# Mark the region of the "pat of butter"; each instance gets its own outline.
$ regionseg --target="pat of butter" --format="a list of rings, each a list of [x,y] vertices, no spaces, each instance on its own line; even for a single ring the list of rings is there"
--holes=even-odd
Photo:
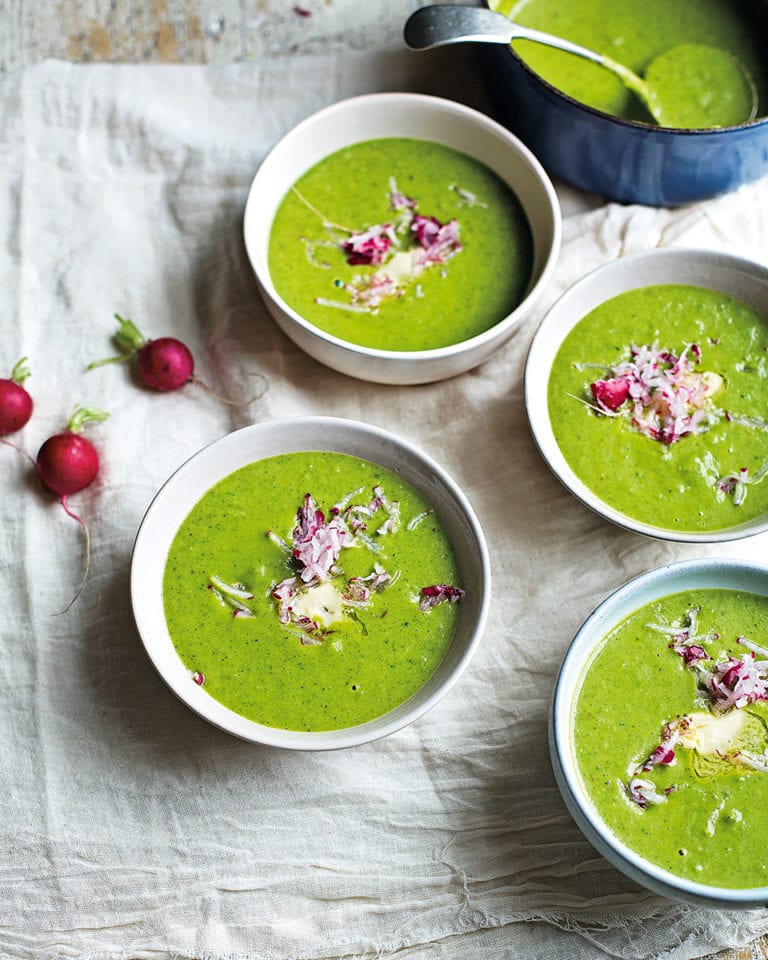
[[[423,267],[418,264],[418,255],[424,251],[400,251],[394,254],[385,266],[379,271],[399,286],[405,281],[411,280],[423,271]]]
[[[723,385],[723,379],[719,374],[708,371],[704,371],[700,375],[704,382],[707,396],[711,396],[720,390]]]
[[[326,629],[332,624],[344,619],[344,612],[341,593],[331,582],[322,582],[303,591],[296,599],[293,605],[293,612],[297,618],[305,617],[317,623],[319,627]]]
[[[703,755],[719,755],[727,753],[742,732],[747,721],[747,714],[740,710],[732,710],[727,713],[720,715],[701,712],[693,713],[686,717],[687,725],[681,725],[679,742],[681,746],[692,749]]]

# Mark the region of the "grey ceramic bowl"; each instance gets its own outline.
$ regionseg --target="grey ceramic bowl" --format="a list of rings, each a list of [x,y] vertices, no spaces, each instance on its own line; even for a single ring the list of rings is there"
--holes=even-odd
[[[648,124],[616,118],[578,102],[548,83],[509,47],[489,45],[477,53],[486,75],[488,89],[499,118],[533,151],[550,174],[587,191],[615,201],[661,206],[686,204],[722,194],[768,174],[768,117],[763,115],[748,123],[709,130],[662,129]],[[754,0],[755,35],[768,34],[768,2]]]
[[[618,869],[643,886],[670,898],[723,908],[755,908],[768,906],[768,887],[741,889],[713,887],[681,878],[651,863],[626,846],[606,825],[592,803],[584,788],[574,750],[572,732],[573,711],[583,675],[591,659],[607,634],[625,619],[644,605],[674,593],[703,588],[742,590],[768,597],[768,567],[733,559],[700,559],[679,562],[653,570],[627,583],[602,602],[586,620],[570,644],[557,677],[549,718],[549,741],[551,761],[558,786],[573,818],[584,834],[600,853]]]
[[[216,726],[245,740],[295,750],[328,750],[357,745],[389,735],[415,720],[436,704],[452,688],[467,667],[481,637],[490,601],[490,564],[485,538],[472,508],[459,487],[439,465],[411,443],[377,427],[352,420],[324,417],[308,417],[265,422],[242,428],[208,445],[183,464],[166,482],[152,502],[140,526],[134,546],[131,568],[131,594],[135,621],[149,657],[166,684],[191,709]],[[445,528],[457,558],[461,583],[466,591],[453,641],[441,664],[424,686],[407,701],[380,717],[354,727],[321,732],[283,730],[256,723],[225,707],[192,681],[171,640],[165,620],[162,586],[167,554],[177,530],[194,505],[216,483],[235,470],[255,461],[286,452],[330,450],[372,461],[399,475],[430,503]]]
[[[288,336],[311,356],[335,370],[361,379],[388,384],[415,384],[445,379],[476,367],[507,341],[542,293],[553,271],[560,247],[561,221],[559,206],[552,184],[534,155],[503,127],[477,111],[451,101],[410,93],[372,94],[341,101],[309,117],[287,134],[273,149],[259,169],[251,186],[244,217],[245,244],[262,296],[272,316]],[[523,206],[533,234],[533,270],[524,299],[515,310],[486,331],[466,341],[441,348],[418,351],[387,351],[365,347],[333,336],[310,323],[283,300],[272,283],[268,260],[269,235],[274,216],[285,194],[300,176],[328,155],[350,144],[383,137],[406,137],[439,142],[480,160],[510,186]]]
[[[665,528],[636,520],[608,505],[576,475],[559,448],[549,418],[547,391],[552,364],[563,339],[584,316],[606,300],[632,289],[655,284],[688,284],[715,290],[745,302],[768,317],[768,268],[754,262],[713,251],[668,248],[649,251],[609,261],[577,281],[549,310],[536,331],[528,353],[525,372],[525,403],[532,434],[541,454],[558,479],[584,504],[602,516],[625,529],[656,538],[684,542],[719,542],[744,538],[768,530],[768,516],[761,516],[753,520],[716,531],[688,531]]]

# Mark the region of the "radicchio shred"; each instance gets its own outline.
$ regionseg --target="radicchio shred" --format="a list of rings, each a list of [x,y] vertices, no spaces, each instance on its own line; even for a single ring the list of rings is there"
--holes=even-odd
[[[720,659],[713,657],[702,644],[720,640],[720,633],[698,634],[698,607],[692,607],[681,617],[671,623],[661,617],[661,622],[645,624],[648,628],[671,637],[669,648],[681,658],[683,666],[696,674],[701,695],[707,697],[712,713],[716,716],[744,708],[759,701],[768,701],[768,649],[743,636],[737,637],[737,642],[749,650],[740,657],[730,656]],[[664,802],[668,794],[676,790],[675,786],[668,787],[660,793],[653,782],[640,776],[661,765],[670,766],[676,762],[675,749],[691,726],[691,718],[682,715],[667,723],[656,746],[644,760],[636,766],[629,782],[624,787],[627,797],[643,811],[648,805]],[[768,752],[758,754],[738,749],[728,756],[731,761],[755,770],[768,772]],[[765,658],[757,660],[756,653]]]
[[[393,216],[391,220],[368,226],[362,230],[351,230],[323,219],[325,226],[332,231],[333,242],[343,253],[350,266],[370,266],[378,268],[370,273],[362,273],[347,281],[336,280],[334,286],[348,295],[348,300],[337,300],[318,296],[315,301],[320,305],[355,312],[375,313],[383,302],[403,297],[407,287],[426,270],[436,265],[443,266],[462,249],[459,224],[455,217],[444,223],[435,217],[418,212],[418,201],[403,194],[392,177],[388,197]],[[295,190],[296,195],[314,212],[319,212]],[[307,244],[308,256],[313,259],[313,244]]]
[[[668,445],[676,442],[686,435],[702,432],[711,422],[712,411],[711,396],[721,381],[719,377],[700,373],[694,368],[701,361],[701,349],[695,344],[690,344],[678,355],[655,344],[629,347],[630,359],[618,364],[610,370],[611,376],[593,381],[589,386],[597,411],[610,416],[625,415],[634,429],[653,439]]]
[[[380,539],[396,532],[401,526],[400,501],[390,500],[382,486],[377,484],[372,489],[370,498],[359,502],[355,501],[364,488],[354,490],[332,506],[327,518],[310,493],[306,494],[297,512],[295,525],[289,543],[269,531],[270,538],[290,554],[296,573],[274,586],[272,590],[280,622],[298,629],[314,641],[321,642],[324,631],[321,624],[297,611],[298,600],[308,591],[322,583],[332,581],[338,589],[342,608],[348,613],[371,606],[373,595],[389,588],[399,578],[399,570],[392,574],[377,560],[370,575],[345,578],[339,562],[343,549],[361,546],[376,554],[381,554]],[[423,587],[419,607],[424,612],[442,601],[457,602],[465,596],[463,589],[447,584]],[[373,521],[377,522],[372,533],[367,529]],[[412,530],[410,522],[405,529]]]
[[[375,560],[371,572],[365,576],[345,576],[340,562],[342,551],[361,546],[376,556],[383,555],[382,541],[399,530],[401,525],[400,502],[389,498],[381,484],[375,484],[368,498],[358,499],[364,491],[363,486],[350,492],[330,507],[327,516],[310,492],[306,493],[297,510],[294,525],[288,537],[284,538],[269,529],[266,535],[285,555],[292,573],[270,589],[279,622],[296,632],[304,645],[318,645],[333,628],[333,623],[347,615],[353,618],[372,605],[374,595],[385,591],[399,579],[400,571],[390,573],[379,560]],[[226,582],[216,576],[210,576],[208,588],[222,605],[231,609],[234,617],[253,617],[254,594],[241,584]],[[423,612],[442,602],[458,603],[464,596],[463,589],[449,584],[438,584],[421,588],[419,607]],[[429,514],[428,510],[406,523],[406,531],[410,532]],[[320,593],[311,593],[321,587]]]
[[[419,604],[419,610],[426,611],[443,602],[457,603],[464,599],[465,593],[464,589],[447,584],[437,584],[423,587],[421,591],[421,598]]]

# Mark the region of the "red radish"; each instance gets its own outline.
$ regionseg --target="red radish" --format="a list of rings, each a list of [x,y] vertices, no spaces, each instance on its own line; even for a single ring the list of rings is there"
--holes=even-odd
[[[150,387],[159,391],[173,391],[194,379],[194,361],[191,353],[185,345],[175,338],[166,337],[148,341],[137,353],[139,375],[144,383]]]
[[[0,379],[0,436],[4,436],[15,432],[23,428],[29,420],[33,411],[33,400],[22,383],[30,376],[31,372],[24,364],[27,358],[23,357],[14,367],[9,379]]]
[[[144,384],[152,389],[164,392],[174,391],[189,383],[196,383],[217,399],[229,404],[238,405],[238,403],[216,394],[202,381],[194,376],[194,360],[192,354],[185,344],[173,337],[146,339],[133,322],[115,314],[120,328],[113,338],[120,352],[119,356],[93,362],[87,366],[89,370],[105,364],[129,359],[136,355],[139,376]],[[249,403],[257,397],[253,397],[242,403]]]
[[[76,594],[62,613],[69,609],[82,591],[90,565],[90,531],[85,521],[71,510],[68,504],[69,496],[86,488],[96,479],[99,469],[99,456],[91,441],[79,435],[86,423],[93,421],[101,422],[107,419],[108,414],[98,408],[79,408],[73,414],[63,432],[53,435],[44,442],[37,455],[36,468],[41,481],[46,488],[57,495],[66,513],[82,526],[86,539],[86,559],[84,571]]]
[[[113,336],[121,355],[96,361],[88,365],[89,370],[105,364],[129,359],[133,356],[137,356],[139,376],[146,385],[153,389],[165,392],[176,390],[194,379],[194,362],[191,352],[182,342],[174,338],[167,337],[154,340],[147,340],[132,321],[115,314],[119,324],[119,331]]]

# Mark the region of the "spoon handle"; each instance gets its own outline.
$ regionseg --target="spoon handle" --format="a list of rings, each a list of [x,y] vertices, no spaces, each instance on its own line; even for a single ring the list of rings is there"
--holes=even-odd
[[[624,85],[638,96],[656,123],[661,124],[660,108],[656,97],[645,82],[631,70],[609,57],[560,37],[519,25],[491,9],[448,4],[434,4],[417,10],[407,20],[404,29],[404,40],[411,49],[420,50],[461,42],[487,42],[509,45],[513,40],[520,39],[541,44],[564,51],[599,65],[613,73]]]
[[[525,27],[512,23],[511,40],[522,39],[534,42],[564,51],[601,65],[606,66],[605,57],[599,53],[563,38],[559,37],[530,28]]]
[[[446,4],[437,4],[417,9],[407,20],[404,29],[404,39],[408,47],[415,50],[426,49],[453,43],[471,41],[508,44],[514,36],[514,27],[511,21],[502,15],[488,9]]]
[[[404,29],[404,40],[410,49],[419,50],[461,42],[483,42],[508,44],[515,39],[523,39],[557,48],[597,63],[602,64],[604,59],[602,55],[565,39],[516,24],[504,16],[489,9],[448,4],[434,4],[415,11],[407,20]]]

